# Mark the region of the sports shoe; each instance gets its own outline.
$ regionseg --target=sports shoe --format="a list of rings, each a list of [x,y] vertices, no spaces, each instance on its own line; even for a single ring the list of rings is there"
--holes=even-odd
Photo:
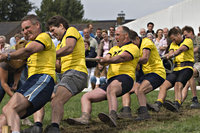
[[[200,109],[200,104],[197,99],[192,99],[192,104],[190,106],[191,109]]]
[[[35,125],[34,125],[30,127],[21,131],[20,133],[42,133],[43,131],[42,127]]]
[[[167,100],[165,100],[163,104],[164,107],[169,110],[173,112],[179,112],[179,109],[181,105],[176,101],[173,103],[171,101]]]
[[[45,129],[44,133],[60,133],[60,132],[59,128],[55,127],[51,126],[53,125],[48,125]]]
[[[88,125],[90,122],[91,117],[89,113],[83,112],[82,113],[82,114],[80,118],[68,118],[67,120],[63,120],[66,121],[68,124],[73,125]]]
[[[118,116],[118,118],[123,119],[123,118],[127,119],[128,118],[132,118],[131,108],[129,107],[123,107],[119,110],[121,111],[117,114]]]
[[[147,103],[147,109],[154,112],[159,112],[160,110],[160,106],[157,102],[159,101],[157,101],[153,104],[151,104]]]
[[[116,118],[114,118],[110,115],[108,115],[104,113],[99,113],[98,116],[100,120],[111,127],[117,127],[116,120]]]
[[[139,121],[151,119],[151,117],[148,112],[147,109],[147,107],[140,106],[138,109],[138,117],[134,120]]]
[[[69,118],[65,121],[70,125],[88,125],[90,123],[89,119],[85,119],[82,117],[78,118]]]

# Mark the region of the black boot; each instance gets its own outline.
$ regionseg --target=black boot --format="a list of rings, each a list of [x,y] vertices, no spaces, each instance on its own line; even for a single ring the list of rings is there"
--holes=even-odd
[[[118,114],[118,118],[122,119],[121,118],[123,119],[124,117],[125,119],[128,118],[132,118],[131,108],[128,106],[123,106],[125,107],[121,108],[119,113]]]
[[[117,125],[116,120],[118,116],[117,115],[116,111],[112,110],[111,111],[109,115],[108,115],[104,113],[99,113],[98,116],[100,120],[111,127],[117,127]]]
[[[138,121],[147,120],[151,118],[151,116],[149,114],[146,106],[140,106],[138,110],[138,117],[134,120]]]

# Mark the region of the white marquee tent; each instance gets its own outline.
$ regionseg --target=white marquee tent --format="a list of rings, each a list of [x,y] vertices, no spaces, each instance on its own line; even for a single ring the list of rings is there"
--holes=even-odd
[[[169,7],[168,8],[157,12],[143,17],[131,22],[124,24],[124,26],[126,26],[135,31],[139,33],[140,28],[144,28],[147,29],[147,23],[149,22],[153,22],[155,26],[154,25],[154,29],[155,33],[157,29],[166,27],[170,29],[171,28],[175,26],[179,26],[181,28],[185,26],[186,25],[191,26],[195,29],[194,30],[197,35],[200,24],[200,0],[184,0],[184,1]]]

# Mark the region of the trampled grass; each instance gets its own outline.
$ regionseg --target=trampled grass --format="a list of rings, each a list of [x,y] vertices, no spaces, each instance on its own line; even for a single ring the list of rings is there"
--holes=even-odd
[[[108,113],[108,106],[107,101],[97,103],[93,103],[92,108],[93,108],[92,113],[92,123],[86,126],[72,126],[63,121],[61,122],[61,126],[62,133],[85,133],[83,132],[92,133],[133,133],[131,132],[138,133],[200,133],[200,109],[190,109],[189,106],[191,103],[191,91],[189,91],[188,97],[183,104],[180,113],[173,113],[163,108],[161,110],[159,113],[149,112],[153,118],[147,121],[137,122],[133,119],[117,120],[118,126],[117,128],[111,128],[101,122],[97,117],[98,113],[103,112]],[[80,101],[81,97],[84,93],[80,93],[72,98],[65,105],[65,110],[64,119],[71,117],[79,117],[81,114],[81,105]],[[51,108],[49,102],[45,107],[45,117],[43,122],[44,128],[51,122]],[[135,118],[136,116],[136,111],[138,107],[138,102],[136,97],[133,93],[131,96],[131,103],[132,113]],[[158,91],[154,91],[147,95],[147,99],[149,103],[153,103],[157,99]],[[168,91],[167,99],[174,101],[174,91]],[[9,100],[8,96],[6,96],[1,103],[0,108]],[[117,99],[119,104],[118,111],[122,107],[121,102],[121,97]],[[33,121],[33,116],[29,116],[30,120]],[[22,128],[26,128],[24,125]],[[198,94],[200,93],[198,90]]]

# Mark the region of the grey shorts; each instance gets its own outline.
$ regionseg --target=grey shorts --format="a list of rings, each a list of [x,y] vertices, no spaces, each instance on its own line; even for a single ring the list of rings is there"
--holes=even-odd
[[[73,95],[75,95],[82,91],[83,89],[87,87],[87,81],[88,75],[86,73],[78,71],[71,69],[67,71],[62,74],[62,76],[61,80],[55,87],[54,91],[57,91],[58,87],[61,86],[62,86],[69,90],[72,94]]]

